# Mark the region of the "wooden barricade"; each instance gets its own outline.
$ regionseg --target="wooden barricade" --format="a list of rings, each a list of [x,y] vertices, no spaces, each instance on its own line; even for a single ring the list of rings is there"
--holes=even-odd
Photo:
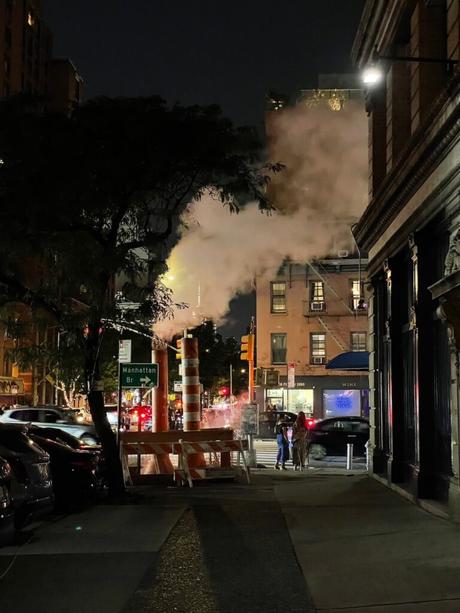
[[[245,456],[244,451],[248,449],[248,440],[211,441],[202,441],[192,442],[180,440],[178,444],[174,444],[174,451],[179,454],[180,460],[180,464],[179,469],[175,471],[176,479],[180,479],[188,482],[189,487],[193,487],[193,481],[196,480],[229,478],[233,479],[238,469],[225,469],[225,473],[220,469],[216,469],[212,467],[198,468],[190,465],[189,457],[197,453],[218,453],[222,454],[227,453],[237,452],[238,456],[238,465],[241,458],[244,469],[243,469],[248,485],[250,482],[250,478]]]
[[[140,432],[132,431],[120,432],[120,449],[122,456],[122,461],[125,471],[130,474],[125,476],[127,481],[131,479],[139,483],[146,480],[145,477],[160,476],[158,470],[150,474],[140,475],[141,464],[140,459],[143,454],[153,456],[155,460],[154,464],[158,467],[157,456],[164,454],[178,454],[180,449],[174,450],[174,445],[179,443],[180,439],[186,438],[187,442],[194,443],[206,441],[233,441],[234,434],[233,430],[224,428],[214,428],[187,432],[182,431],[156,432]],[[231,468],[231,450],[220,453],[220,468]],[[127,455],[134,455],[138,456],[137,471],[128,470]]]

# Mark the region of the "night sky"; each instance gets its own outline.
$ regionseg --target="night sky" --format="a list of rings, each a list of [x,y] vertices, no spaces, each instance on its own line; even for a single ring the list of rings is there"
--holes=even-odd
[[[235,122],[263,126],[265,94],[272,89],[295,98],[298,91],[317,86],[317,74],[351,72],[350,51],[365,0],[289,0],[283,3],[279,0],[99,0],[44,0],[44,17],[54,34],[54,54],[58,57],[71,57],[83,78],[85,98],[101,95],[116,96],[160,95],[170,102],[189,104],[218,103]],[[233,302],[232,320],[239,322],[224,329],[225,334],[239,334],[246,324],[249,312],[254,312],[254,298],[248,297]]]

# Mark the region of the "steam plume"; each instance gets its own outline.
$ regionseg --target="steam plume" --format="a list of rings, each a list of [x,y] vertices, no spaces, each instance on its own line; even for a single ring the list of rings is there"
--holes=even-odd
[[[314,258],[337,254],[337,249],[351,249],[350,224],[358,218],[365,206],[367,194],[367,130],[365,113],[361,104],[351,101],[339,112],[333,112],[323,105],[308,109],[300,105],[270,114],[267,124],[270,159],[285,163],[286,169],[274,178],[270,187],[270,197],[277,211],[270,215],[262,214],[255,203],[250,203],[237,215],[231,214],[218,202],[207,196],[190,206],[181,239],[173,250],[168,262],[169,272],[164,282],[174,290],[175,300],[186,302],[190,308],[176,312],[174,319],[157,325],[155,331],[162,336],[169,337],[185,328],[198,325],[205,316],[219,324],[225,320],[230,300],[237,294],[250,291],[255,277],[273,278],[285,258],[303,262]]]

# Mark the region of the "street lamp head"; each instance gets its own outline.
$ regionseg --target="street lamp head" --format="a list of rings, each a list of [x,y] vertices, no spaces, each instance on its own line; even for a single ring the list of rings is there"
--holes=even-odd
[[[361,77],[362,81],[366,86],[371,87],[379,84],[383,79],[384,75],[382,69],[377,66],[378,65],[373,64],[366,67],[363,71]]]

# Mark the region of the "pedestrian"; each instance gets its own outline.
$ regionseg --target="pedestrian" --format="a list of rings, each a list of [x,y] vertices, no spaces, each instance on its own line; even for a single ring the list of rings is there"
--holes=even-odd
[[[279,415],[274,429],[275,431],[277,441],[278,449],[276,461],[274,468],[278,470],[280,469],[280,462],[281,464],[281,470],[287,470],[286,465],[285,467],[286,462],[289,458],[289,442],[287,432],[287,428],[283,420],[282,415]]]
[[[300,411],[292,428],[293,461],[294,465],[294,470],[302,470],[305,466],[306,461],[307,435],[307,429],[305,413]]]

